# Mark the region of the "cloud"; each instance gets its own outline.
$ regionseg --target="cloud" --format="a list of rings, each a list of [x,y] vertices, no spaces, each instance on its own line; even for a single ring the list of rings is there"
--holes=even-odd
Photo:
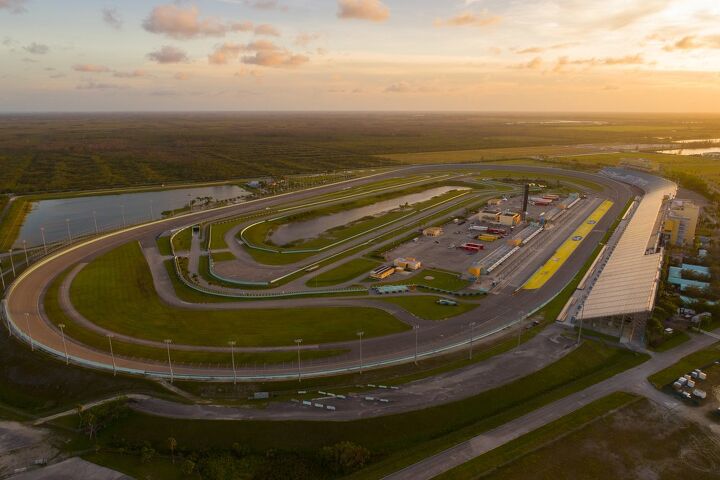
[[[255,27],[254,31],[255,35],[276,36],[280,36],[280,32],[276,28],[271,25],[267,24],[262,24]]]
[[[137,69],[132,71],[127,72],[119,71],[115,71],[113,74],[114,77],[119,78],[136,78],[149,77],[150,75],[145,70]]]
[[[390,85],[385,88],[385,92],[390,93],[407,93],[412,91],[412,88],[408,82],[403,81],[397,82]]]
[[[175,80],[184,81],[190,78],[190,75],[184,72],[177,72],[173,77]]]
[[[640,65],[646,63],[642,56],[638,54],[616,57],[593,58],[575,59],[570,59],[565,56],[559,58],[553,70],[557,72],[563,71],[565,67],[574,65],[581,66],[606,66],[629,65]]]
[[[308,62],[309,58],[306,55],[294,54],[285,49],[280,47],[269,41],[261,40],[244,45],[246,50],[254,53],[251,55],[242,56],[241,62],[247,64],[269,67],[295,67]]]
[[[107,66],[92,64],[77,64],[72,67],[74,71],[89,73],[103,73],[110,72],[110,70]]]
[[[301,33],[296,36],[294,41],[295,45],[306,46],[315,41],[319,39],[321,35],[317,33]]]
[[[720,48],[720,35],[698,36],[688,35],[671,44],[667,45],[662,48],[666,51],[684,50],[703,49],[712,48],[710,49]]]
[[[390,14],[388,7],[383,4],[380,0],[338,0],[338,10],[337,14],[338,18],[347,19],[356,19],[367,20],[377,22],[381,22],[387,20]]]
[[[283,6],[276,0],[245,0],[245,4],[253,8],[263,10],[287,10],[287,7]]]
[[[536,70],[541,68],[543,64],[543,60],[539,57],[534,57],[532,60],[518,64],[511,65],[510,68],[517,69],[523,69]]]
[[[0,0],[0,10],[8,10],[12,13],[16,14],[20,13],[24,13],[26,10],[24,5],[28,2],[25,0]]]
[[[49,52],[49,47],[46,45],[34,42],[29,45],[22,48],[29,53],[37,55],[43,55]]]
[[[163,64],[186,62],[188,59],[187,53],[183,50],[176,47],[165,45],[158,50],[150,53],[146,56],[151,60]]]
[[[208,56],[208,60],[210,64],[221,65],[227,64],[231,60],[239,58],[240,53],[246,51],[245,45],[228,42],[224,43],[216,48],[213,53]]]
[[[100,83],[92,81],[87,82],[83,83],[76,86],[76,89],[81,90],[94,90],[115,89],[120,89],[125,87],[116,84]]]
[[[664,10],[670,2],[670,0],[643,0],[636,5],[624,8],[618,13],[598,20],[597,24],[600,26],[605,26],[611,29],[620,29],[632,24],[646,17]]]
[[[234,32],[252,32],[256,35],[275,36],[279,36],[281,35],[278,29],[273,26],[269,24],[264,24],[256,25],[249,21],[242,22],[237,22],[229,24],[228,30]]]
[[[487,14],[479,15],[469,12],[465,12],[446,19],[437,19],[434,21],[434,25],[440,27],[444,26],[453,27],[471,26],[476,27],[483,27],[493,25],[498,23],[501,21],[501,17]]]
[[[122,26],[122,20],[116,8],[111,8],[107,7],[102,9],[102,18],[105,23],[115,29],[119,30]]]
[[[574,46],[578,44],[577,42],[568,42],[566,43],[561,43],[543,47],[530,47],[519,49],[511,49],[517,54],[535,54],[544,52],[550,50],[562,49],[568,47]]]
[[[143,28],[152,33],[163,34],[171,38],[180,39],[187,39],[199,37],[209,37],[213,36],[220,37],[225,35],[228,29],[226,25],[214,18],[209,18],[201,19],[198,8],[193,5],[187,9],[171,4],[156,6],[147,18],[143,21]]]

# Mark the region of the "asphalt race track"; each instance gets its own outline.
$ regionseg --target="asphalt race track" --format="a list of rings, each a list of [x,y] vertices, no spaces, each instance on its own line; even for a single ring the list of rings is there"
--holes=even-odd
[[[132,227],[73,245],[37,263],[20,275],[7,292],[5,309],[13,332],[34,348],[64,359],[63,346],[60,330],[49,322],[43,310],[44,294],[54,278],[70,268],[132,241],[147,241],[166,231],[200,222],[212,221],[344,189],[380,180],[461,168],[481,174],[483,170],[518,170],[522,172],[556,174],[595,182],[604,188],[599,196],[613,202],[612,207],[558,271],[542,288],[531,290],[518,290],[516,285],[507,285],[482,300],[482,307],[441,322],[425,322],[418,331],[419,357],[428,356],[463,347],[469,340],[467,326],[470,321],[478,322],[473,332],[476,341],[511,325],[535,311],[557,295],[583,265],[605,233],[622,211],[628,200],[640,192],[631,187],[600,175],[559,169],[535,167],[469,164],[461,165],[414,166],[339,183],[262,199],[219,209],[203,211]],[[363,340],[363,364],[367,368],[412,361],[415,355],[416,331],[410,330],[399,334]],[[359,363],[355,356],[356,342],[342,342],[333,344],[323,344],[322,348],[346,348],[352,350],[350,354],[302,366],[302,376],[316,376],[338,374],[359,369]],[[272,300],[252,302],[252,308],[300,308],[313,305],[357,305],[372,306],[372,297],[351,299],[315,298],[291,300]],[[72,363],[108,370],[113,370],[113,360],[109,352],[98,351],[67,338],[67,349]],[[115,357],[115,368],[125,373],[166,377],[171,375],[169,366],[165,364]],[[173,378],[233,380],[233,372],[228,368],[193,367],[177,365],[172,370]],[[297,367],[276,367],[259,370],[237,369],[238,380],[266,380],[296,378]],[[227,308],[246,308],[248,303],[202,304],[202,309]],[[542,256],[524,267],[528,276],[548,258]],[[567,238],[559,235],[550,252]],[[572,233],[572,225],[560,226]]]

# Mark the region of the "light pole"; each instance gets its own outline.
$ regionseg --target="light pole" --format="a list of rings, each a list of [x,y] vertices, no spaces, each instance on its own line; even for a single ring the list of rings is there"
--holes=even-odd
[[[70,229],[70,222],[69,218],[66,218],[67,233],[69,242],[72,242],[72,237]]]
[[[237,380],[236,370],[234,356],[234,346],[236,345],[236,341],[229,341],[228,344],[230,345],[231,351],[231,357],[233,373],[233,384],[236,384]]]
[[[96,215],[96,211],[94,209],[93,212],[93,218],[95,230],[95,234],[98,234],[99,232]]]
[[[585,301],[588,299],[585,299],[581,307],[580,320],[580,326],[579,326],[577,342],[575,342],[579,344],[581,340],[581,337],[584,319],[584,311]]]
[[[116,374],[116,363],[113,350],[112,341],[113,335],[111,334],[106,334],[107,338],[108,338],[111,356],[112,360],[113,372],[114,377]]]
[[[419,326],[415,325],[413,328],[415,335],[415,345],[414,362],[417,366],[418,348],[418,338]]]
[[[470,343],[469,356],[469,360],[472,360],[473,352],[473,346],[474,328],[476,324],[476,322],[472,322],[469,324],[470,328]]]
[[[29,342],[31,347],[31,351],[34,351],[34,345],[31,333],[29,318],[29,313],[26,312],[24,315],[25,315],[26,322],[27,328],[27,333],[29,338]]]
[[[522,324],[523,316],[523,312],[521,312],[521,315],[519,320],[518,321],[518,339],[517,348],[519,349],[521,342],[521,338],[523,327],[523,322]]]
[[[29,262],[28,258],[27,249],[26,240],[22,240],[23,250],[24,250],[25,262],[26,267],[29,266]]]
[[[360,368],[360,374],[364,373],[363,372],[363,365],[362,344],[362,338],[364,334],[364,331],[359,331],[358,330],[357,335],[359,338],[359,348]]]
[[[2,261],[0,258],[0,283],[1,281],[3,292],[6,288],[6,286],[4,278],[4,273],[2,265]]]
[[[125,204],[121,204],[121,211],[123,224],[123,228],[126,228],[125,208],[124,205]]]
[[[168,362],[170,373],[170,379],[171,383],[173,383],[174,377],[173,371],[170,354],[170,345],[172,341],[171,339],[165,339],[164,342],[166,344],[167,350]]]
[[[14,278],[16,277],[16,273],[15,269],[14,262],[12,254],[12,248],[10,248],[9,253],[9,255],[13,277]]]
[[[153,204],[153,200],[150,200],[150,220],[154,219]]]
[[[69,357],[65,338],[64,333],[65,324],[61,322],[58,326],[61,332],[61,336],[63,345],[64,353],[65,353],[66,365],[69,365]]]
[[[45,229],[44,227],[40,227],[44,251],[44,254],[47,255],[47,249],[45,235]]]
[[[294,341],[297,345],[298,368],[298,380],[300,383],[301,379],[301,373],[300,352],[300,346],[303,340],[301,339],[295,339]]]

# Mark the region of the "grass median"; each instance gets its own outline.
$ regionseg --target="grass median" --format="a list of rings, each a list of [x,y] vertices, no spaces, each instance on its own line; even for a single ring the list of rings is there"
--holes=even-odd
[[[155,291],[151,274],[138,244],[130,243],[107,253],[91,262],[78,273],[71,286],[70,295],[73,305],[85,318],[107,329],[134,337],[155,340],[170,338],[176,343],[192,345],[226,345],[228,340],[235,340],[239,346],[267,346],[292,345],[294,338],[303,338],[305,344],[322,343],[355,339],[357,330],[365,331],[367,338],[401,332],[409,327],[382,310],[372,308],[312,307],[293,309],[194,310],[172,307],[162,302]]]
[[[281,456],[287,455],[312,461],[318,448],[347,440],[364,446],[373,452],[373,463],[351,478],[378,478],[492,428],[602,380],[644,361],[646,357],[628,351],[615,349],[592,342],[586,342],[562,359],[537,372],[505,385],[463,400],[406,413],[348,422],[260,421],[243,421],[181,420],[150,416],[135,412],[100,433],[100,444],[116,438],[149,442],[156,448],[163,449],[168,437],[176,438],[179,445],[189,450],[227,448],[235,442],[247,446],[254,452],[266,452],[270,450]]]
[[[479,306],[479,304],[471,303],[457,302],[457,305],[444,305],[436,303],[442,297],[421,295],[407,295],[409,296],[386,297],[382,298],[382,301],[400,306],[404,309],[421,319],[430,320],[444,320],[473,310]]]
[[[313,287],[323,287],[332,286],[347,282],[369,272],[380,264],[379,261],[362,258],[358,258],[342,264],[332,269],[317,275],[306,282],[306,286]]]

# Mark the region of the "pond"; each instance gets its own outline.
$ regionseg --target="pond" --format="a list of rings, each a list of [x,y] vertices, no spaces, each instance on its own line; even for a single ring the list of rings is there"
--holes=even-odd
[[[442,186],[429,189],[423,192],[405,195],[382,201],[369,205],[306,220],[281,225],[274,230],[270,237],[270,241],[275,245],[282,246],[300,240],[312,239],[331,229],[352,223],[368,216],[376,216],[397,209],[406,204],[420,203],[453,190],[468,190],[468,187],[448,186]]]
[[[680,155],[684,156],[697,155],[702,155],[715,156],[720,155],[720,147],[708,147],[706,148],[685,148],[677,149],[663,150],[659,151],[659,153]]]
[[[44,228],[45,238],[48,243],[67,240],[68,236],[68,228],[72,237],[95,232],[95,221],[100,231],[164,217],[162,212],[181,209],[194,200],[210,198],[215,201],[232,200],[240,200],[251,193],[236,185],[220,185],[214,186],[185,188],[120,194],[87,196],[61,199],[41,200],[33,203],[25,219],[14,246],[20,247],[24,239],[28,246],[42,245],[41,228]]]

